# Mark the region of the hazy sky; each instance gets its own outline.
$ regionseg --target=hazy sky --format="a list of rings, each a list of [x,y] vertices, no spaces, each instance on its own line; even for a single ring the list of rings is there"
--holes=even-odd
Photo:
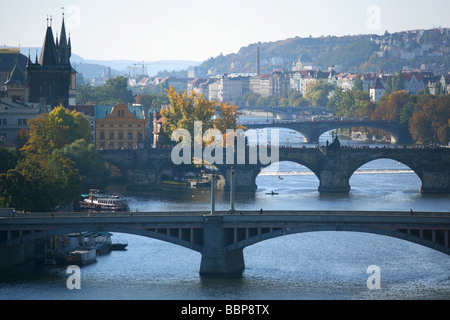
[[[150,61],[161,60],[191,60],[202,61],[214,56],[236,52],[242,47],[252,43],[282,40],[297,36],[301,37],[376,33],[381,35],[386,29],[390,32],[438,27],[450,27],[450,0],[310,0],[174,0],[71,0],[67,1],[45,0],[34,1],[26,0],[0,0],[0,46],[40,47],[44,39],[47,15],[53,15],[53,33],[60,32],[63,6],[67,30],[70,34],[74,53],[91,60],[108,60],[129,59]]]

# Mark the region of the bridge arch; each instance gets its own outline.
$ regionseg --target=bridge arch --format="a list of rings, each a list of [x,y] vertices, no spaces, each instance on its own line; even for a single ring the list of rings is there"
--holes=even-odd
[[[411,242],[446,254],[450,254],[450,249],[443,244],[433,241],[434,236],[431,233],[431,231],[424,235],[423,231],[417,230],[402,229],[398,230],[368,227],[344,225],[323,225],[319,226],[301,226],[279,229],[259,235],[250,237],[224,247],[226,252],[230,252],[238,250],[242,250],[252,245],[271,239],[289,235],[312,232],[331,231],[341,231],[374,234],[391,237]]]
[[[280,159],[280,161],[271,164],[267,166],[261,167],[256,178],[257,178],[265,174],[270,175],[283,179],[282,177],[284,171],[279,171],[280,167],[287,167],[290,173],[298,176],[299,182],[302,177],[299,176],[312,174],[315,178],[317,183],[317,188],[320,182],[319,178],[318,173],[314,172],[315,167],[313,166],[305,160],[288,160]],[[303,170],[298,170],[297,166],[299,166]],[[276,171],[271,170],[276,168]]]
[[[296,129],[298,128],[294,128],[284,127],[280,122],[279,126],[275,126],[258,128],[247,128],[245,134],[248,138],[250,145],[255,144],[255,146],[258,142],[253,140],[255,135],[259,139],[259,130],[268,130],[267,136],[267,140],[270,141],[271,135],[270,130],[283,130],[282,135],[283,133],[283,138],[279,137],[278,143],[280,147],[287,147],[299,145],[309,141],[310,139],[307,131],[303,131]]]
[[[407,177],[408,181],[412,181],[413,185],[418,184],[417,191],[418,191],[421,184],[421,180],[419,175],[411,168],[407,165],[399,161],[393,159],[387,158],[380,158],[367,162],[355,170],[350,177],[349,181],[352,188],[361,184],[361,180],[359,178],[358,172],[372,174],[371,179],[363,182],[367,183],[367,181],[377,180],[377,182],[382,183],[386,181],[383,175],[386,174],[395,174],[398,178],[400,174],[402,178],[406,174],[412,174],[415,178],[408,178]],[[392,187],[399,188],[411,187],[410,182],[408,185],[400,186],[400,184],[404,181],[401,177],[398,182]]]
[[[423,174],[420,168],[417,167],[413,160],[401,154],[390,153],[388,154],[379,153],[379,154],[372,155],[369,157],[361,157],[353,161],[348,173],[348,179],[350,180],[358,169],[374,161],[388,159],[386,160],[391,160],[395,161],[404,165],[413,171],[422,183],[422,178]]]
[[[132,235],[141,236],[170,243],[176,245],[202,253],[201,252],[202,248],[201,241],[195,241],[195,238],[189,235],[189,237],[184,237],[174,231],[170,231],[166,228],[162,229],[158,232],[158,230],[149,230],[141,228],[135,228],[124,225],[116,224],[118,225],[108,225],[108,228],[99,224],[95,225],[74,226],[73,224],[70,228],[57,228],[39,232],[35,232],[27,237],[27,240],[47,239],[53,236],[60,236],[66,234],[85,232],[104,232],[128,234]]]

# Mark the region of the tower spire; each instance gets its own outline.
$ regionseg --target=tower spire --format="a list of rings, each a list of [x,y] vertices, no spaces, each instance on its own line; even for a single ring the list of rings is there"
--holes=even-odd
[[[66,33],[64,17],[64,12],[63,10],[62,17],[62,23],[60,35],[59,40],[59,47],[58,47],[60,59],[60,63],[66,65],[70,63],[69,60],[70,58],[68,44]],[[64,7],[61,8],[64,10]]]

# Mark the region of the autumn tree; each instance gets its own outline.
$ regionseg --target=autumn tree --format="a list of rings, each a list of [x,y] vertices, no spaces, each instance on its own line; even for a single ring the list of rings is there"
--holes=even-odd
[[[219,111],[220,115],[215,119],[214,123],[214,127],[222,133],[222,137],[223,145],[225,145],[227,141],[226,136],[227,138],[227,130],[231,130],[235,131],[240,129],[245,131],[247,128],[241,125],[237,122],[241,112],[238,111],[239,107],[234,105],[230,105],[227,101],[226,103],[221,102],[217,102],[216,105]]]
[[[423,96],[418,102],[409,123],[410,131],[413,139],[421,143],[437,143],[439,142],[445,145],[449,143],[450,139],[450,131],[449,127],[450,123],[450,96]]]
[[[50,153],[55,149],[58,149],[79,139],[83,139],[87,141],[91,141],[91,134],[89,122],[82,114],[76,111],[70,111],[60,105],[49,113],[40,116],[34,119],[29,120],[28,140],[22,150],[27,153],[38,153],[44,155]]]
[[[371,120],[395,120],[400,121],[400,116],[404,107],[407,106],[410,108],[410,103],[414,102],[414,97],[410,95],[407,91],[395,91],[388,96],[384,99],[380,99],[374,111],[371,116]],[[403,117],[403,121],[407,121]]]
[[[204,98],[203,95],[196,95],[193,91],[188,95],[187,91],[181,94],[175,91],[175,89],[171,86],[166,92],[169,99],[169,105],[160,111],[163,118],[162,128],[164,133],[169,137],[171,137],[173,132],[178,129],[186,129],[194,138],[194,122],[199,121],[202,123],[202,135],[207,129],[212,129],[214,124],[212,118],[215,114],[214,101],[209,101]]]

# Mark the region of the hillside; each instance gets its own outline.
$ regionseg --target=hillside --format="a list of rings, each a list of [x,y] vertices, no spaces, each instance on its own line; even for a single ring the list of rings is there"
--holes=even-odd
[[[450,57],[449,28],[440,28],[438,29],[405,31],[391,34],[387,32],[383,35],[359,35],[338,37],[334,36],[315,38],[302,38],[298,37],[272,42],[250,44],[240,49],[238,53],[211,58],[201,64],[202,69],[206,72],[213,67],[218,74],[238,72],[239,73],[256,72],[256,65],[257,47],[260,47],[260,72],[271,72],[275,69],[280,68],[292,69],[293,64],[300,60],[304,65],[311,65],[325,70],[332,66],[337,66],[338,71],[351,72],[377,72],[382,69],[388,72],[397,72],[401,67],[408,66],[419,69],[423,64],[434,71],[446,72],[450,70]]]

